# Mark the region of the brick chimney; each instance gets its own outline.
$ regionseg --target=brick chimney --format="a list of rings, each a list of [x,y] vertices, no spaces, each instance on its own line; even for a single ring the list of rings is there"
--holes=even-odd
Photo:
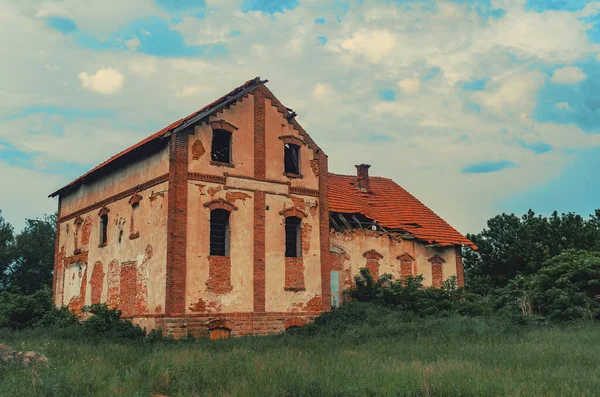
[[[357,174],[356,185],[358,189],[365,191],[370,191],[370,186],[369,171],[368,171],[371,165],[365,164],[355,165],[357,169]]]

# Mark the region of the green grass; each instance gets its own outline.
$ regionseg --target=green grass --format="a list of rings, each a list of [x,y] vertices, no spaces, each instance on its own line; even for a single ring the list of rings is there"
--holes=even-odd
[[[379,395],[414,396],[600,396],[600,324],[584,324],[565,326],[518,326],[504,320],[461,317],[426,319],[407,319],[394,312],[362,304],[326,316],[313,326],[284,335],[269,337],[253,337],[222,341],[139,343],[130,344],[105,340],[92,341],[67,337],[63,334],[45,335],[42,329],[17,332],[0,331],[0,341],[16,349],[40,351],[48,357],[50,364],[46,368],[26,369],[7,367],[0,369],[0,396],[149,396],[155,392],[171,396],[229,395],[236,396],[296,396],[313,395],[360,396]]]

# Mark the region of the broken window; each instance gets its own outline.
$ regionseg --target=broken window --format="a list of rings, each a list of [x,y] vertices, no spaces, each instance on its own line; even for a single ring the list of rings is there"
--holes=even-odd
[[[285,257],[301,257],[301,219],[294,216],[290,216],[285,219]]]
[[[230,213],[223,209],[216,209],[211,211],[210,220],[210,256],[229,256],[229,238],[230,234],[229,219]]]
[[[224,163],[231,163],[231,142],[232,134],[227,131],[218,129],[213,131],[212,144],[211,159],[214,161]]]
[[[100,216],[100,246],[103,246],[107,244],[107,239],[108,219],[108,214],[104,214]]]
[[[300,161],[299,157],[300,155],[300,147],[297,145],[289,143],[284,143],[284,172],[287,174],[293,174],[300,175],[300,165],[299,167]]]

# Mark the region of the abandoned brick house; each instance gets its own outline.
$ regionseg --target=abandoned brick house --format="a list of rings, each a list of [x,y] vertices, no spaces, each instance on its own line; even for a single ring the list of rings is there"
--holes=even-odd
[[[187,334],[216,338],[230,335],[267,334],[302,325],[340,303],[342,290],[351,285],[360,268],[367,267],[375,277],[388,272],[399,278],[422,273],[426,286],[438,286],[450,276],[457,276],[459,285],[464,282],[460,245],[472,243],[390,179],[368,176],[369,165],[358,165],[356,177],[328,173],[328,158],[295,119],[295,113],[281,104],[260,78],[255,78],[196,112],[172,124],[113,157],[50,195],[58,197],[58,220],[53,288],[55,303],[78,311],[85,305],[104,302],[122,310],[124,316],[148,329],[159,327],[178,338]]]

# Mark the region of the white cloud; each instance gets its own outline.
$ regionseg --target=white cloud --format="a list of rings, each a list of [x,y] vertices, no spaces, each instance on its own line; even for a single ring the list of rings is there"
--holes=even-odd
[[[176,92],[176,96],[182,98],[194,96],[196,96],[204,91],[203,90],[202,87],[195,85],[191,85],[193,86],[188,86],[184,87]]]
[[[129,63],[129,69],[134,73],[144,78],[147,78],[154,74],[156,70],[156,66],[157,62],[154,58],[149,57],[143,59],[131,61]]]
[[[84,72],[79,73],[78,76],[81,82],[81,86],[91,91],[107,95],[114,94],[121,90],[125,79],[123,75],[116,70],[111,68],[104,68],[99,70],[95,74],[89,75],[88,73]]]
[[[571,108],[568,102],[560,102],[555,104],[558,109],[562,109],[567,110],[571,109]]]
[[[418,77],[415,77],[411,78],[407,78],[399,81],[397,84],[405,93],[410,94],[415,94],[419,92],[421,86],[421,82],[419,78]]]
[[[333,92],[332,86],[328,84],[318,83],[313,87],[312,94],[313,98],[318,99],[326,99],[326,98],[331,96]]]
[[[134,37],[128,40],[125,40],[124,42],[128,49],[133,51],[137,50],[137,49],[141,43],[137,36],[134,36]]]
[[[371,62],[375,63],[379,62],[394,49],[395,43],[394,37],[388,30],[372,30],[374,31],[363,30],[353,34],[351,38],[346,39],[341,42],[341,48],[355,55],[365,55]]]
[[[546,75],[544,73],[536,71],[519,72],[496,79],[493,83],[492,89],[474,93],[473,98],[486,108],[500,115],[501,114],[516,116],[527,119],[527,115],[532,113],[537,103],[536,92],[543,86]]]
[[[577,67],[570,66],[556,69],[551,79],[552,83],[569,84],[575,84],[580,82],[584,80],[587,76],[581,69]]]
[[[135,141],[214,100],[232,88],[257,75],[270,80],[268,86],[284,104],[297,110],[299,121],[328,155],[331,172],[353,173],[357,161],[373,163],[372,173],[395,179],[460,230],[475,232],[499,210],[495,202],[558,176],[565,161],[563,149],[600,146],[600,135],[583,133],[574,125],[541,124],[531,117],[537,104],[537,93],[548,77],[539,71],[539,63],[568,65],[600,52],[600,46],[587,38],[588,23],[578,18],[583,14],[558,11],[540,13],[524,10],[524,0],[492,0],[496,7],[507,10],[503,17],[484,20],[468,5],[438,0],[435,8],[397,6],[396,2],[357,2],[342,13],[315,0],[306,1],[280,15],[240,12],[240,0],[206,1],[211,13],[203,21],[188,15],[168,27],[181,33],[188,45],[220,44],[227,47],[226,55],[164,58],[141,54],[136,41],[126,42],[132,50],[96,51],[84,48],[75,40],[49,34],[35,13],[71,17],[81,32],[99,38],[108,37],[132,22],[153,16],[169,21],[173,17],[149,0],[106,0],[92,9],[78,0],[27,0],[20,2],[0,2],[0,74],[0,107],[5,114],[17,113],[28,106],[45,105],[75,109],[113,110],[115,117],[70,122],[58,119],[57,123],[64,126],[64,134],[53,134],[47,119],[33,115],[12,123],[0,118],[0,137],[21,150],[34,152],[44,161],[67,161],[91,167]],[[493,157],[518,163],[519,179],[500,172],[477,178],[461,174],[460,167]],[[513,143],[517,140],[547,142],[557,149],[544,156],[523,157],[523,150]],[[464,92],[458,82],[487,78],[486,91]],[[401,92],[395,101],[381,101],[378,93],[385,88]],[[18,200],[10,203],[10,212],[22,214],[42,206],[20,206]],[[44,202],[48,187],[31,187],[33,196]],[[150,40],[161,34],[139,29],[136,37]],[[54,189],[75,176],[74,171],[52,183]],[[109,66],[119,74],[110,79],[98,73]],[[468,109],[469,102],[481,105],[481,114]],[[87,91],[113,93],[120,95],[87,95]],[[8,198],[0,196],[0,208],[7,208]],[[313,22],[322,16],[328,21],[323,26]],[[83,70],[81,84],[72,78]],[[321,45],[318,36],[327,37],[327,45]],[[83,151],[80,147],[95,147],[95,151]],[[384,139],[370,142],[369,136]],[[53,65],[52,70],[39,65]]]

